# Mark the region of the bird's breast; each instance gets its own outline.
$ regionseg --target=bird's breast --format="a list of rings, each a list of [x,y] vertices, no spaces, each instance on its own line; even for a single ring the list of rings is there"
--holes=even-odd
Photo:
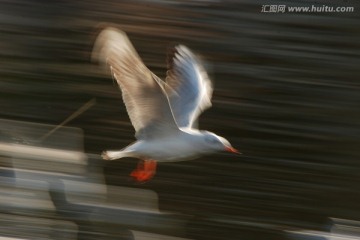
[[[156,160],[160,162],[175,161],[182,161],[189,160],[195,157],[199,154],[195,145],[185,137],[179,136],[178,137],[168,138],[155,140],[144,143],[144,146],[142,150],[142,154],[143,154],[149,158]]]

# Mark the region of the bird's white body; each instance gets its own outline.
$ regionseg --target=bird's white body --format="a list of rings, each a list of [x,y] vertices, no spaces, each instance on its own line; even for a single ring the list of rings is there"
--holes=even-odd
[[[120,151],[106,151],[108,159],[115,159],[123,157],[139,157],[145,159],[154,159],[159,162],[174,162],[181,161],[190,160],[204,154],[208,154],[217,151],[214,149],[206,146],[204,138],[206,134],[194,129],[181,129],[176,134],[155,139],[147,140],[139,140]]]

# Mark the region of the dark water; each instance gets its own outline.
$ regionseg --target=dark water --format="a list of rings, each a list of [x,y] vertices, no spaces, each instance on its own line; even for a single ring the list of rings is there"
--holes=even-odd
[[[1,118],[53,124],[58,124],[92,98],[96,97],[97,104],[67,125],[84,129],[86,152],[98,154],[105,149],[121,148],[135,139],[118,89],[109,76],[90,60],[91,48],[96,35],[102,27],[110,24],[126,31],[147,66],[159,76],[164,78],[166,70],[166,49],[176,43],[183,43],[204,57],[208,61],[211,78],[215,81],[213,107],[201,116],[200,127],[221,134],[244,153],[241,157],[224,154],[217,154],[189,162],[160,164],[156,179],[140,187],[127,180],[127,175],[136,164],[136,159],[127,159],[104,164],[104,170],[107,184],[155,190],[159,194],[160,209],[191,215],[185,237],[197,239],[286,239],[280,228],[305,228],[327,230],[331,217],[358,220],[360,215],[360,162],[359,139],[360,133],[359,52],[360,38],[359,3],[355,1],[228,1],[19,1],[1,1],[0,20],[0,97]],[[263,4],[295,6],[327,5],[336,6],[351,6],[356,9],[351,13],[260,13]]]

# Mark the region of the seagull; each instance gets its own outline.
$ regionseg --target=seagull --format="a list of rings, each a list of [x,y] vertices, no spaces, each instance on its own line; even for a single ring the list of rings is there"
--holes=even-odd
[[[142,61],[127,36],[125,32],[112,27],[108,27],[101,31],[95,41],[92,56],[93,60],[109,65],[113,77],[118,84],[122,93],[122,97],[135,132],[136,141],[119,151],[104,151],[101,156],[105,160],[113,160],[126,157],[132,157],[140,159],[136,169],[129,175],[139,182],[146,182],[153,178],[156,172],[157,162],[172,162],[190,160],[206,154],[222,151],[226,151],[234,153],[241,153],[232,147],[228,140],[211,132],[197,129],[199,114],[211,106],[211,100],[213,89],[212,83],[198,57],[183,45],[175,45],[168,63],[168,69],[165,81],[162,80],[149,70]]]

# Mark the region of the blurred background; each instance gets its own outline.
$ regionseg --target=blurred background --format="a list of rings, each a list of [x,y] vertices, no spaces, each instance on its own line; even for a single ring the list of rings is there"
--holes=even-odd
[[[314,240],[337,239],[360,239],[360,162],[359,139],[360,133],[359,54],[360,37],[359,2],[354,0],[283,1],[247,0],[146,0],[126,1],[120,0],[90,1],[0,0],[0,23],[0,239],[133,239],[137,240],[224,239],[309,239]],[[129,158],[104,163],[98,154],[107,149],[120,149],[134,140],[134,131],[130,123],[117,86],[106,72],[90,59],[93,42],[101,29],[109,25],[117,27],[126,32],[145,63],[159,77],[164,78],[166,71],[166,55],[168,47],[178,43],[185,44],[207,60],[210,76],[215,82],[213,106],[200,117],[200,127],[224,136],[244,154],[240,156],[220,153],[187,162],[159,164],[157,174],[153,180],[144,184],[135,184],[128,175],[136,166],[138,160]],[[354,12],[340,13],[261,13],[264,5],[309,6],[354,6]],[[87,103],[90,108],[52,133],[48,133]]]

